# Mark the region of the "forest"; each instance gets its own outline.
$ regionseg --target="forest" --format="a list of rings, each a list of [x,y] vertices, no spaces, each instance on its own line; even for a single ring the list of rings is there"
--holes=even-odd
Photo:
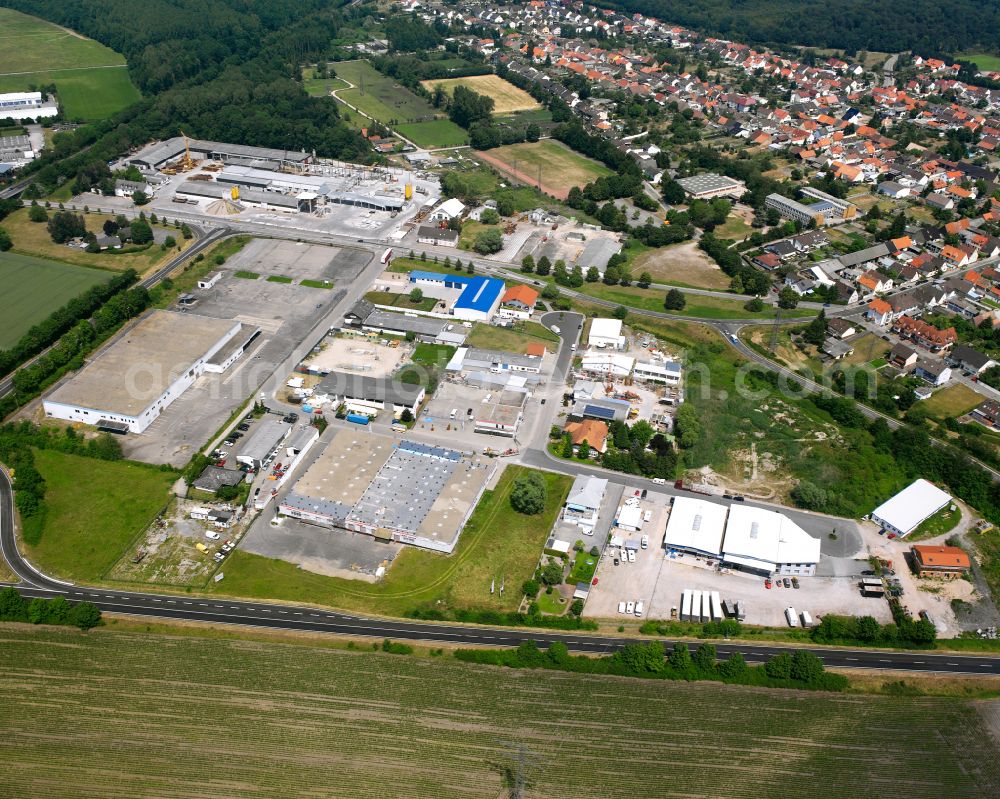
[[[193,136],[253,145],[312,150],[324,155],[359,161],[370,160],[371,152],[363,138],[340,119],[336,104],[326,98],[310,98],[296,79],[300,63],[325,56],[331,41],[345,24],[345,16],[359,13],[322,0],[154,0],[138,4],[123,0],[2,0],[2,4],[78,31],[126,55],[131,76],[144,94],[143,100],[109,120],[56,135],[51,150],[31,166],[43,186],[52,187],[70,179],[90,162],[111,159],[128,149],[154,139],[176,136],[181,129]]]
[[[745,43],[767,43],[841,49],[852,55],[860,50],[887,52],[910,50],[921,52],[968,52],[980,47],[992,53],[1000,40],[1000,4],[978,0],[842,0],[832,3],[821,0],[704,0],[696,4],[681,0],[599,0],[595,4],[644,14],[710,34]]]

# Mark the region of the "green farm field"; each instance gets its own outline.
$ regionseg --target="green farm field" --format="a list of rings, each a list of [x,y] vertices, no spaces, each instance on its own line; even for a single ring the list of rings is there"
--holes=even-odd
[[[130,80],[123,56],[99,43],[45,21],[12,10],[0,8],[0,92],[24,91],[33,86],[55,83],[64,115],[71,119],[99,119],[107,117],[137,101],[141,95]]]
[[[0,296],[0,319],[4,320],[0,328],[0,349],[12,346],[30,328],[67,302],[93,286],[109,280],[109,276],[104,272],[33,257],[8,251],[0,253],[0,283],[5,287]]]
[[[488,96],[494,100],[494,114],[508,114],[514,112],[532,110],[539,108],[539,104],[531,95],[495,74],[487,74],[458,78],[425,80],[420,83],[429,92],[433,92],[439,84],[449,96],[454,92],[455,87],[461,85],[481,95]]]
[[[973,61],[981,70],[988,71],[1000,71],[1000,56],[992,55],[979,54],[964,57],[964,60]]]
[[[812,799],[969,799],[999,795],[1000,775],[985,714],[996,711],[994,702],[975,704],[967,700],[839,695],[508,669],[462,664],[448,657],[409,656],[271,642],[98,629],[85,634],[74,630],[4,625],[0,653],[0,720],[6,733],[0,795],[54,799],[118,796],[274,799],[335,796],[356,799],[493,799],[506,793],[502,775],[511,764],[510,744],[527,747],[530,765],[526,799],[630,799],[649,796]]]

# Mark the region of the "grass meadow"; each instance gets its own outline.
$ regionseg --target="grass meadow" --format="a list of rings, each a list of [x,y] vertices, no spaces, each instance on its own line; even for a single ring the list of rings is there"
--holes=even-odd
[[[55,83],[63,113],[68,119],[101,119],[113,114],[138,100],[141,95],[131,81],[122,56],[99,43],[45,21],[8,9],[0,8],[0,92],[26,91],[31,87]]]
[[[329,796],[359,799],[490,799],[507,795],[504,779],[523,745],[528,766],[526,798],[627,799],[650,796],[811,799],[977,799],[1000,794],[1000,770],[985,716],[996,704],[955,698],[859,696],[508,669],[459,663],[448,656],[388,655],[361,643],[356,650],[270,641],[118,630],[113,625],[84,633],[69,629],[4,625],[0,653],[0,720],[6,733],[0,795],[56,799],[116,796],[182,796],[203,799],[276,799]]]
[[[92,287],[109,279],[106,272],[65,264],[8,251],[0,253],[0,282],[5,288],[0,294],[0,349],[9,347],[16,343],[25,332],[67,302]]]
[[[531,95],[495,74],[487,74],[457,78],[424,80],[420,83],[428,92],[433,92],[437,86],[441,85],[447,94],[451,95],[457,85],[461,85],[479,94],[487,96],[494,100],[494,114],[507,114],[520,111],[539,109],[539,104]]]

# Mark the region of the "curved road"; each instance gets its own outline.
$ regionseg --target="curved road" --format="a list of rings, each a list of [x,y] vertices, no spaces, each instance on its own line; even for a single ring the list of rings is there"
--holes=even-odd
[[[23,582],[16,587],[23,596],[49,598],[61,595],[72,601],[90,601],[106,612],[143,617],[237,625],[250,628],[262,628],[458,644],[473,646],[516,646],[528,639],[545,645],[559,640],[575,652],[607,654],[630,642],[628,638],[577,633],[563,633],[371,618],[306,606],[236,600],[222,597],[196,598],[191,596],[148,593],[75,585],[43,575],[18,552],[13,521],[13,493],[8,474],[0,468],[0,550],[10,566]],[[1000,658],[972,655],[837,649],[810,649],[830,667],[985,675],[1000,675]],[[790,648],[747,644],[717,643],[718,655],[723,658],[740,651],[748,662],[759,663]],[[673,641],[663,641],[669,648]]]

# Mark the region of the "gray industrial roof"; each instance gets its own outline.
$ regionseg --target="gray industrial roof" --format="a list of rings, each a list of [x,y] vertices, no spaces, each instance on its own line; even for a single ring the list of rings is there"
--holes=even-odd
[[[291,429],[291,425],[279,419],[263,419],[258,423],[256,428],[238,453],[238,457],[250,458],[256,461],[263,461],[277,445],[284,439]]]
[[[738,188],[739,182],[731,178],[713,173],[706,173],[678,179],[677,181],[685,191],[694,194],[710,191]]]
[[[538,356],[531,356],[508,352],[470,347],[465,354],[461,369],[471,369],[479,365],[496,363],[517,365],[522,367],[539,368],[541,360]]]
[[[565,505],[596,509],[600,508],[609,480],[586,475],[577,475],[566,500]]]
[[[337,501],[304,496],[290,491],[281,504],[290,508],[327,517],[333,522],[343,525],[351,511],[351,506]]]
[[[378,527],[416,532],[450,479],[460,460],[460,452],[403,441],[389,457],[355,506],[350,518]]]
[[[613,239],[605,237],[593,239],[588,243],[575,262],[585,270],[592,266],[601,271],[605,270],[611,257],[621,251],[621,244]]]
[[[197,153],[205,153],[212,156],[224,156],[227,158],[248,159],[251,163],[258,160],[303,162],[311,158],[308,153],[217,142],[203,140],[189,139],[188,144],[189,148]],[[185,152],[185,140],[181,137],[175,137],[165,141],[153,144],[143,150],[131,159],[156,166],[178,157]]]
[[[221,199],[230,197],[230,188],[213,181],[188,181],[182,183],[174,193],[184,195],[208,198]],[[263,191],[251,188],[241,188],[239,195],[240,200],[252,203],[264,203],[275,206],[298,208],[298,201],[295,197],[274,192]]]
[[[391,402],[395,404],[410,406],[415,403],[423,390],[421,386],[402,383],[388,379],[337,372],[330,372],[316,388],[317,392],[378,402]]]
[[[379,309],[375,309],[362,321],[365,327],[374,328],[384,331],[412,332],[419,335],[437,336],[447,328],[448,323],[442,320],[426,317],[409,316]]]

